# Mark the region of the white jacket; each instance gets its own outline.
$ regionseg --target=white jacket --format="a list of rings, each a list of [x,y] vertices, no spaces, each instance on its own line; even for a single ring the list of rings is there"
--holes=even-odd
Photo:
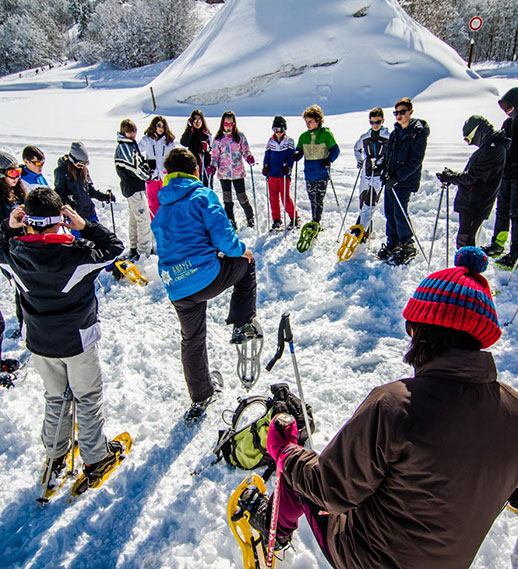
[[[167,145],[165,141],[165,135],[156,140],[148,136],[144,136],[139,143],[139,149],[146,159],[152,159],[156,160],[156,167],[152,174],[152,179],[159,179],[163,180],[166,174],[164,167],[164,162],[167,155],[175,146],[174,141]]]

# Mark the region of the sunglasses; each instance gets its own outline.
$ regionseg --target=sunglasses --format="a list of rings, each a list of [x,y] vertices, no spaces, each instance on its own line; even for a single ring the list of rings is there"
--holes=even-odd
[[[223,123],[225,127],[234,126],[235,123],[233,122],[225,122]]]
[[[283,128],[285,127],[273,127],[272,129],[274,133],[283,133],[285,129]]]
[[[156,128],[160,128],[162,129],[166,128],[163,126],[165,125],[161,123],[157,123],[156,126]]]
[[[198,122],[201,123],[202,121],[202,119],[198,117],[199,118],[195,118],[194,117],[193,122],[198,123]]]
[[[408,110],[410,109],[405,109],[401,110],[395,110],[393,113],[393,115],[397,117],[399,115],[403,116],[410,111]]]
[[[12,179],[14,179],[21,176],[22,172],[22,168],[8,168],[5,172],[6,176]]]
[[[382,124],[383,120],[379,120],[375,121],[369,120],[369,123],[372,125],[378,125]]]
[[[45,162],[46,161],[40,161],[30,160],[29,162],[37,167],[43,166]]]

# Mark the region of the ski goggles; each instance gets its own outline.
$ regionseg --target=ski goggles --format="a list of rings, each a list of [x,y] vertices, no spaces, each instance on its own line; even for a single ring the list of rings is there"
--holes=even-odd
[[[374,120],[369,120],[369,123],[372,125],[378,125],[382,124],[383,120],[379,120],[373,121]]]
[[[89,161],[83,161],[75,159],[72,155],[69,154],[69,158],[72,163],[77,166],[87,166],[89,165]]]
[[[471,132],[464,136],[464,140],[469,144],[471,144],[473,140],[479,125],[477,125]]]
[[[285,130],[285,128],[283,127],[273,127],[272,129],[274,133],[283,133]]]
[[[36,160],[31,160],[30,163],[37,167],[40,167],[44,165],[45,163],[45,161]]]
[[[235,123],[233,122],[225,122],[223,123],[224,127],[229,127],[234,126]]]
[[[22,168],[9,168],[4,170],[3,169],[3,174],[8,177],[12,179],[14,179],[21,176],[22,172]]]
[[[55,225],[63,220],[63,215],[53,216],[45,216],[47,217],[40,216],[24,215],[24,224],[29,226],[38,227],[43,227],[51,225]]]

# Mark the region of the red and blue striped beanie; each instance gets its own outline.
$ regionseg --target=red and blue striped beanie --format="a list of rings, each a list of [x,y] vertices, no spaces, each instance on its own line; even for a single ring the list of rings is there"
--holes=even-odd
[[[460,249],[455,253],[454,267],[435,272],[422,281],[403,311],[403,317],[408,321],[443,326],[467,332],[480,342],[483,349],[489,347],[499,339],[501,332],[495,307],[487,280],[480,273],[486,270],[488,263],[487,255],[479,248],[468,246]]]

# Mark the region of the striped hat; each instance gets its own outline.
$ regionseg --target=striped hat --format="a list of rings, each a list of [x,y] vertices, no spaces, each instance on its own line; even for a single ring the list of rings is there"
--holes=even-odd
[[[403,317],[408,321],[442,326],[466,332],[480,341],[482,349],[489,347],[499,339],[501,332],[495,308],[487,280],[480,274],[487,269],[488,258],[481,249],[469,246],[459,249],[455,255],[455,268],[449,268],[433,273],[422,281],[403,311]]]

